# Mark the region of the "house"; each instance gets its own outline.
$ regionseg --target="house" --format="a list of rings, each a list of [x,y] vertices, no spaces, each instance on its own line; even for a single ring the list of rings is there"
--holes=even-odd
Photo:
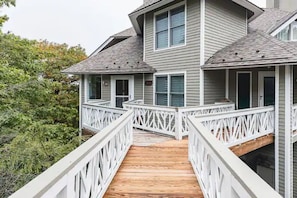
[[[297,62],[297,28],[297,12],[282,11],[276,8],[286,8],[285,5],[291,5],[290,10],[295,1],[288,0],[286,4],[282,4],[277,0],[268,2],[274,8],[262,9],[246,0],[148,0],[144,0],[143,5],[135,10],[129,15],[133,27],[110,37],[87,59],[63,71],[65,73],[80,75],[80,125],[82,129],[82,118],[86,115],[82,113],[83,104],[100,102],[102,100],[110,101],[111,106],[122,108],[125,101],[140,100],[156,109],[163,111],[164,107],[189,107],[216,103],[227,99],[233,101],[237,109],[241,109],[252,112],[257,110],[253,107],[262,107],[258,122],[269,122],[275,135],[274,147],[268,148],[263,154],[272,153],[273,157],[272,167],[269,171],[263,167],[259,169],[274,188],[284,197],[297,197],[297,171],[297,148],[296,143],[297,137],[294,132],[297,128],[297,106],[292,105],[297,101],[297,89],[295,85],[297,74],[295,66]],[[169,128],[174,125],[174,118],[168,115],[180,115],[178,108],[170,110],[162,119],[170,123]],[[143,119],[143,113],[137,111],[138,119]],[[268,117],[262,118],[266,110],[271,113]],[[272,168],[272,175],[267,178],[267,173],[271,173]],[[244,115],[244,110],[239,112]]]

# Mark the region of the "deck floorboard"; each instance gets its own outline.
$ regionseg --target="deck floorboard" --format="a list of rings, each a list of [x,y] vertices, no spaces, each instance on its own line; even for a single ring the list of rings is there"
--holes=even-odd
[[[159,141],[153,140],[153,143],[146,146],[135,146],[140,144],[135,143],[130,149],[120,168],[104,196],[107,198],[118,197],[129,197],[134,198],[145,197],[188,198],[202,198],[203,195],[191,166],[187,158],[188,149],[187,140],[178,141],[165,138],[163,138]],[[149,139],[153,139],[156,138],[150,135]]]

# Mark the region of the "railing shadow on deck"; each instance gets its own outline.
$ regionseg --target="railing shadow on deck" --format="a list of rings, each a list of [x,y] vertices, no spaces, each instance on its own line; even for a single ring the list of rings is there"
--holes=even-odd
[[[126,111],[120,117],[83,144],[63,158],[40,175],[38,176],[11,196],[12,198],[31,197],[65,197],[69,198],[78,197],[102,197],[104,194],[131,146],[133,141],[133,127],[132,125],[133,111]]]

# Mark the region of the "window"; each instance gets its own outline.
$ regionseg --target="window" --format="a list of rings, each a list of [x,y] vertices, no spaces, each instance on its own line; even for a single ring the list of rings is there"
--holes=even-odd
[[[169,47],[180,45],[185,43],[185,7],[184,5],[177,8],[170,10],[158,15],[156,15],[155,28],[156,39],[155,41],[156,45],[156,49],[168,48]]]
[[[184,106],[184,75],[182,74],[174,74],[172,75],[168,75],[156,76],[156,89],[155,93],[156,95],[156,99],[155,101],[156,105],[171,106],[175,106],[177,107]]]
[[[90,75],[89,77],[88,75],[88,91],[89,93],[88,98],[91,99],[101,99],[101,76],[94,75]]]
[[[277,34],[277,38],[283,41],[297,41],[297,21],[295,21],[293,22]]]

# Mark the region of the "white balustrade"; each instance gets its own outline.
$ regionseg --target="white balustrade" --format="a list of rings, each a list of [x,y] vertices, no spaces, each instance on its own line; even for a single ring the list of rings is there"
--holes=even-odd
[[[124,109],[129,109],[133,110],[134,114],[133,123],[135,128],[152,131],[152,132],[156,132],[172,136],[176,136],[176,109],[171,107],[156,106],[133,103],[129,102],[130,103],[124,103],[123,105]]]
[[[62,197],[69,198],[79,197],[83,198],[96,197],[101,197],[103,196],[132,144],[133,132],[132,123],[133,115],[133,111],[128,111],[122,115],[122,116],[75,150],[66,156],[40,175],[12,195],[11,198],[30,197],[41,197],[45,198],[49,197],[54,198]]]
[[[149,105],[144,105],[142,100],[135,101],[130,101],[123,104],[124,109],[130,109],[134,111],[134,117],[133,122],[135,128],[156,132],[176,137],[176,139],[182,139],[182,137],[188,135],[188,128],[187,117],[190,115],[198,115],[211,114],[220,112],[224,112],[234,110],[235,107],[233,103],[218,104],[202,106],[194,107],[172,107]]]
[[[95,104],[84,104],[82,107],[82,127],[93,131],[99,131],[101,130],[120,117],[125,111],[125,110],[117,108],[107,107],[109,106],[103,106]],[[106,103],[103,104],[107,104],[107,101]]]
[[[180,123],[180,128],[182,132],[182,136],[184,136],[188,135],[189,129],[188,125],[188,121],[187,117],[190,116],[206,115],[211,114],[223,112],[226,112],[235,110],[235,104],[233,103],[223,103],[221,104],[217,104],[207,105],[195,107],[185,107],[179,108],[179,111],[181,118],[179,119]]]
[[[271,106],[267,107],[253,108],[249,109],[232,111],[226,113],[222,113],[210,115],[197,116],[204,126],[219,140],[223,143],[230,147],[236,145],[267,135],[274,132],[274,107]]]
[[[189,160],[191,163],[205,198],[232,197],[259,197],[280,198],[281,196],[243,162],[213,135],[209,131],[201,122],[201,120],[191,116],[190,115],[189,120],[190,133],[189,131]]]

